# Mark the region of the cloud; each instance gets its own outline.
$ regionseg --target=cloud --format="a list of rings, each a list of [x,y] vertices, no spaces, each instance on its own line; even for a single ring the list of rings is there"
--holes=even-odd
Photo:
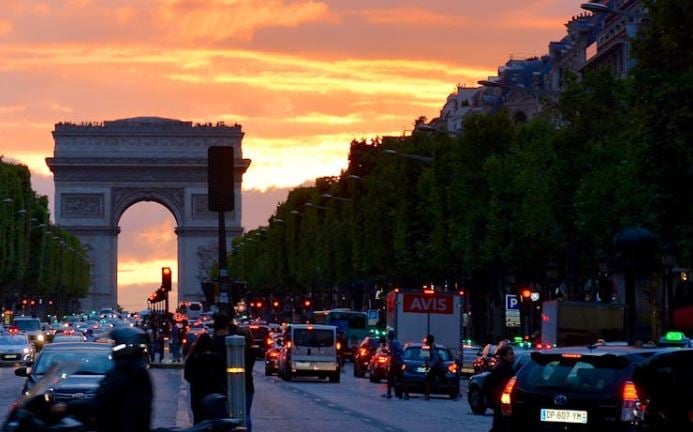
[[[0,20],[0,37],[9,34],[13,29],[13,24],[11,21],[5,20]]]
[[[228,39],[251,39],[258,30],[268,27],[294,27],[308,23],[336,19],[330,15],[326,3],[314,1],[252,0],[199,0],[195,1],[177,0],[165,1],[160,10],[161,26],[169,30],[169,34],[174,38],[190,41],[222,41]]]
[[[448,26],[453,27],[463,25],[467,20],[465,17],[446,15],[432,11],[423,7],[409,6],[385,8],[376,8],[357,11],[353,13],[361,17],[371,24],[398,25],[437,26]]]

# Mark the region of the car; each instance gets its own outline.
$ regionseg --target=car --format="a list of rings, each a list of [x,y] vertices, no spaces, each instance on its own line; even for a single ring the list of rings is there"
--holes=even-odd
[[[482,349],[478,351],[476,358],[473,362],[473,366],[474,374],[478,374],[483,372],[492,370],[495,365],[497,361],[495,354],[499,346],[494,344],[486,344]]]
[[[87,338],[80,333],[72,334],[66,334],[56,334],[53,338],[52,343],[73,342],[85,342]]]
[[[36,351],[39,351],[43,346],[45,342],[45,335],[41,328],[41,321],[37,318],[26,316],[19,316],[14,318],[14,319],[11,327],[16,329],[20,332],[25,333],[33,344]]]
[[[7,365],[13,365],[17,363],[30,363],[33,359],[34,349],[27,336],[27,335],[16,332],[9,332],[0,334],[0,364]]]
[[[366,336],[361,342],[354,352],[353,361],[353,373],[354,377],[364,377],[369,367],[371,358],[380,346],[385,343],[384,339],[381,337]]]
[[[267,350],[265,354],[265,375],[270,376],[278,372],[279,368],[279,357],[281,349],[283,345],[283,341],[281,337],[276,337],[271,340],[271,344]]]
[[[15,370],[15,375],[27,378],[22,388],[22,395],[31,389],[54,364],[70,365],[73,370],[67,377],[51,388],[54,399],[58,402],[63,402],[75,399],[90,398],[94,396],[100,382],[108,371],[113,368],[114,364],[111,355],[112,348],[111,344],[87,342],[66,342],[48,344],[38,353],[31,367],[20,367]]]
[[[289,324],[282,337],[284,342],[279,357],[279,366],[278,375],[285,380],[290,381],[296,376],[312,376],[320,378],[329,378],[330,382],[340,383],[341,373],[337,357],[336,327],[331,325],[309,324]]]
[[[634,380],[639,396],[643,397],[645,408],[640,430],[650,432],[666,430],[685,430],[689,431],[693,430],[693,367],[693,349],[675,349],[656,354],[649,362],[635,372]]]
[[[403,378],[407,386],[408,393],[421,393],[425,392],[426,382],[426,378],[428,371],[427,363],[430,358],[430,348],[422,343],[407,343],[404,347],[403,359],[404,365]],[[460,383],[459,385],[460,377],[457,364],[454,360],[452,353],[445,345],[435,344],[434,347],[442,360],[444,368],[444,372],[441,377],[435,380],[431,387],[431,394],[447,394],[451,399],[455,399],[459,396]],[[402,389],[396,388],[396,392],[400,393]]]
[[[467,397],[470,408],[473,413],[477,415],[481,415],[485,414],[490,405],[487,400],[485,388],[485,381],[490,372],[489,370],[481,373],[473,375],[469,379],[467,387]],[[516,373],[528,362],[531,351],[527,350],[520,350],[514,349],[515,354],[515,360],[513,366]]]
[[[637,367],[644,364],[656,353],[657,349],[626,346],[603,346],[593,345],[588,347],[571,347],[531,352],[529,362],[506,384],[501,397],[501,412],[509,421],[512,430],[553,431],[583,431],[594,430],[616,432],[637,431],[635,423],[642,415],[642,409],[633,380],[633,374]]]
[[[385,345],[380,345],[371,357],[368,367],[369,378],[370,382],[378,383],[383,379],[387,379],[390,361],[390,355],[388,347]]]
[[[251,348],[253,352],[257,358],[264,358],[267,346],[266,339],[269,335],[271,330],[269,326],[265,325],[255,324],[248,324],[240,327],[247,327],[250,331],[252,335],[253,339],[253,344]]]
[[[481,346],[474,344],[468,340],[462,344],[462,354],[460,368],[460,373],[464,375],[472,375],[475,373],[474,368],[474,362],[478,356],[480,351],[483,350]]]

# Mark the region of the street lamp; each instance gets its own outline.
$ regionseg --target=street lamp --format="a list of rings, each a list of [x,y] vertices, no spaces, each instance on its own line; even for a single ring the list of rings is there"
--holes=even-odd
[[[426,156],[411,154],[404,153],[400,153],[392,149],[384,149],[382,154],[395,155],[408,159],[415,160],[430,164],[434,162],[434,158]]]
[[[313,208],[320,210],[327,210],[327,207],[322,206],[315,204],[311,202],[306,202],[305,205],[306,207]]]
[[[326,194],[321,194],[321,198],[331,199],[347,202],[352,200],[349,198],[342,197],[331,195],[333,194],[324,193]]]

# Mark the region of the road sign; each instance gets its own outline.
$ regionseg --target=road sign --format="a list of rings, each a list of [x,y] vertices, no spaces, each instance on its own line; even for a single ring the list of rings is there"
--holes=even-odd
[[[519,315],[515,316],[516,315],[508,315],[510,316],[506,316],[506,327],[520,327],[520,319]]]
[[[453,304],[454,300],[452,295],[438,294],[405,294],[403,298],[403,312],[424,313],[449,314],[453,314]]]
[[[520,308],[520,304],[517,295],[511,294],[509,294],[505,296],[506,304],[506,308],[505,306],[506,311],[509,310],[519,310]]]
[[[227,292],[220,292],[219,296],[219,300],[218,302],[222,304],[226,304],[229,303],[229,297]]]
[[[367,311],[368,321],[368,325],[376,325],[378,321],[379,317],[378,310],[369,310]]]

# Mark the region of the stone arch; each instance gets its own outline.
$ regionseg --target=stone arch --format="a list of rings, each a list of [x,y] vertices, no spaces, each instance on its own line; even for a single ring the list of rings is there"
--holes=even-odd
[[[201,280],[205,274],[200,269],[209,251],[218,249],[218,215],[207,210],[207,149],[212,146],[234,147],[234,183],[236,200],[235,211],[226,213],[227,243],[243,232],[241,224],[241,190],[242,176],[252,161],[242,158],[242,133],[240,125],[227,126],[222,123],[195,124],[191,122],[153,117],[138,117],[97,123],[57,123],[53,132],[55,144],[53,157],[45,159],[54,176],[55,188],[55,223],[78,237],[89,251],[88,257],[92,265],[92,279],[87,298],[80,299],[84,310],[114,307],[117,303],[117,247],[120,219],[127,209],[138,202],[149,201],[157,202],[169,210],[175,219],[178,248],[178,297],[180,301],[202,299]]]

